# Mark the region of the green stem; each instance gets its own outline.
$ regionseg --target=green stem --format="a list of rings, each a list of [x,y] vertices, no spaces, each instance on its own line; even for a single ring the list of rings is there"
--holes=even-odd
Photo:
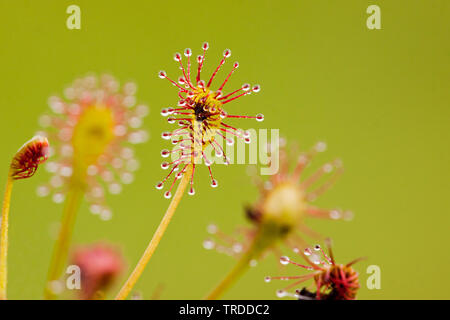
[[[76,214],[80,205],[84,192],[82,185],[75,183],[71,183],[69,191],[68,191],[59,232],[58,238],[55,244],[52,256],[48,273],[44,296],[45,299],[55,299],[56,296],[51,287],[52,282],[58,280],[62,272],[65,265],[68,253],[76,218]]]
[[[219,284],[206,296],[205,300],[215,300],[221,297],[247,270],[252,260],[258,259],[263,251],[269,246],[270,242],[266,243],[265,238],[265,233],[260,230],[256,235],[253,240],[249,248],[239,259],[237,263]]]
[[[253,255],[248,251],[239,259],[237,263],[233,268],[219,284],[207,295],[206,300],[215,300],[222,296],[226,290],[230,288],[245,272],[248,268],[251,260],[252,260]]]
[[[9,173],[5,191],[1,218],[1,222],[0,251],[0,300],[7,300],[7,265],[8,243],[8,235],[9,221],[8,223],[10,206],[11,194],[14,180],[12,179]]]

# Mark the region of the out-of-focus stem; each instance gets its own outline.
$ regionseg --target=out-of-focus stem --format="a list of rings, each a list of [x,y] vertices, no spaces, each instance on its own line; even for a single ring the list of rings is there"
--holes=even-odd
[[[8,223],[10,206],[11,194],[14,180],[9,173],[5,191],[1,218],[1,222],[0,251],[0,300],[7,300],[7,265],[8,243]]]
[[[145,251],[132,273],[123,286],[115,298],[117,300],[123,300],[127,298],[136,283],[147,265],[160,242],[171,220],[182,197],[188,184],[190,177],[191,177],[192,165],[188,165],[187,169],[182,178],[179,184],[175,194],[166,212]]]
[[[68,191],[59,232],[57,241],[56,239],[48,273],[44,296],[45,299],[55,299],[56,295],[52,290],[52,282],[59,279],[65,265],[71,240],[73,230],[76,218],[76,214],[80,205],[84,190],[81,184],[71,183],[69,191]]]
[[[253,252],[248,251],[242,256],[241,256],[237,263],[220,283],[206,296],[205,300],[216,300],[240,278],[245,272],[248,268],[253,257]]]
[[[273,245],[277,238],[270,235],[273,233],[265,228],[260,228],[253,239],[249,247],[243,254],[239,259],[237,263],[225,277],[205,298],[207,300],[214,300],[220,298],[247,270],[250,265],[251,261],[259,258],[263,252]]]

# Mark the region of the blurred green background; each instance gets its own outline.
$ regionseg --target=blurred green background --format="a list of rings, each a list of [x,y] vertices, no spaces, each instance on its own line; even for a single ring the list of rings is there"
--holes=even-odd
[[[191,47],[197,55],[203,40],[211,43],[205,73],[212,71],[225,47],[232,50],[231,61],[238,60],[241,66],[232,78],[230,88],[248,82],[262,84],[261,92],[231,104],[227,109],[243,114],[264,113],[265,121],[261,124],[245,120],[233,122],[241,127],[278,128],[282,135],[306,148],[321,140],[328,142],[329,150],[317,158],[316,165],[337,157],[343,158],[346,171],[335,187],[318,201],[321,206],[349,208],[356,213],[353,222],[309,221],[308,226],[333,238],[336,258],[342,263],[363,255],[369,258],[356,265],[362,282],[359,299],[449,299],[449,269],[450,183],[449,33],[450,1],[361,1],[144,1],[18,1],[0,0],[0,131],[1,137],[0,180],[5,181],[10,160],[15,151],[38,130],[37,118],[48,110],[47,99],[51,94],[60,94],[73,79],[89,72],[109,72],[122,81],[133,80],[138,84],[138,101],[149,104],[151,111],[143,126],[151,132],[150,141],[136,148],[141,167],[133,184],[126,186],[120,195],[108,197],[108,203],[114,210],[113,220],[105,222],[89,213],[84,203],[79,214],[74,237],[75,244],[105,240],[120,244],[131,268],[138,260],[169,203],[153,185],[162,178],[160,151],[169,145],[159,137],[161,132],[172,128],[159,114],[161,108],[177,103],[176,89],[156,76],[161,68],[175,77],[179,72],[172,53]],[[246,165],[214,166],[220,188],[210,188],[206,169],[198,170],[196,197],[185,197],[157,252],[136,287],[148,299],[160,283],[165,285],[161,299],[198,299],[209,291],[235,263],[230,257],[201,248],[208,223],[215,222],[227,233],[245,222],[242,205],[256,200],[257,193],[245,173]],[[53,243],[49,235],[50,226],[60,219],[62,206],[35,195],[36,186],[49,178],[44,169],[32,179],[17,183],[13,193],[10,222],[9,297],[15,299],[40,299]],[[275,299],[275,293],[284,283],[265,284],[262,277],[281,273],[276,257],[270,256],[244,276],[224,297],[234,299]],[[368,30],[366,9],[372,3],[381,7],[382,30]],[[381,266],[381,290],[368,290],[366,269],[371,263]],[[66,9],[72,3],[81,7],[81,30],[68,30]],[[285,274],[296,274],[299,269],[289,266]]]

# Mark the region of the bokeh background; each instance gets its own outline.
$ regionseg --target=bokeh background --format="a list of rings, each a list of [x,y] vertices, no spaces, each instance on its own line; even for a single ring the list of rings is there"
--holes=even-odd
[[[316,164],[338,157],[343,159],[346,171],[335,187],[318,202],[323,206],[348,208],[356,213],[353,222],[309,221],[309,226],[333,238],[336,258],[343,263],[362,255],[369,258],[354,267],[359,270],[362,284],[359,299],[449,299],[449,269],[450,183],[449,33],[450,2],[445,0],[352,1],[116,1],[98,0],[46,1],[0,0],[0,134],[1,138],[0,180],[5,181],[10,159],[18,147],[38,130],[38,117],[48,110],[47,99],[51,94],[60,94],[73,79],[89,72],[109,72],[122,81],[132,80],[138,83],[138,99],[152,108],[143,126],[151,133],[150,140],[135,151],[141,163],[135,182],[107,201],[114,209],[114,219],[106,222],[89,213],[85,202],[80,209],[73,242],[82,244],[103,240],[119,244],[132,268],[137,262],[169,203],[153,185],[162,177],[160,150],[168,146],[159,133],[172,127],[159,115],[160,109],[177,102],[176,89],[156,76],[160,68],[175,76],[179,72],[172,53],[191,46],[196,56],[203,41],[211,43],[206,68],[208,75],[226,47],[241,66],[233,77],[230,88],[246,82],[262,84],[261,92],[229,105],[236,113],[265,114],[265,120],[261,125],[243,121],[238,125],[279,129],[282,135],[306,148],[321,140],[328,142],[328,151],[317,159]],[[148,299],[159,284],[164,284],[162,299],[197,299],[203,297],[233,265],[233,258],[202,249],[207,224],[215,222],[227,233],[245,222],[242,205],[256,201],[257,191],[246,175],[246,165],[214,167],[220,188],[210,189],[206,168],[198,171],[196,197],[185,197],[159,248],[136,288]],[[40,170],[33,179],[17,183],[13,195],[10,222],[9,297],[17,299],[40,299],[53,243],[49,231],[60,218],[62,207],[36,195],[36,186],[49,177],[45,170]],[[263,276],[281,273],[276,257],[270,256],[244,276],[224,297],[235,299],[275,299],[275,291],[285,283],[264,283]],[[82,30],[68,30],[66,9],[72,3],[81,7]],[[368,30],[366,9],[372,3],[381,7],[382,30]],[[366,269],[369,264],[379,265],[382,273],[381,290],[368,290]],[[299,269],[290,266],[284,273],[295,274]]]

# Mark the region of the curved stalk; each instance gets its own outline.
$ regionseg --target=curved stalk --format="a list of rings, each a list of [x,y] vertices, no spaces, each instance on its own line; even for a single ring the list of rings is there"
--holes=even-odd
[[[182,178],[174,196],[166,212],[153,236],[144,253],[132,273],[116,296],[115,300],[123,300],[127,298],[134,286],[138,280],[159,244],[175,212],[188,184],[191,175],[192,165],[188,165],[187,169]]]
[[[247,270],[252,260],[259,258],[263,252],[273,245],[277,239],[272,229],[271,228],[261,227],[258,231],[252,241],[248,249],[239,259],[237,263],[225,277],[205,298],[207,300],[214,300],[219,298],[223,295],[225,291],[229,289]]]
[[[1,218],[1,222],[0,251],[0,300],[7,300],[7,265],[8,243],[8,224],[11,194],[14,180],[9,173],[5,191]]]
[[[220,283],[206,296],[205,300],[216,300],[240,278],[247,270],[250,264],[250,263],[254,256],[252,250],[248,250],[244,255],[240,257],[237,263]]]
[[[51,287],[52,281],[58,280],[63,270],[67,257],[68,253],[73,230],[76,218],[76,214],[80,205],[84,193],[84,189],[80,184],[72,183],[68,192],[60,228],[57,241],[55,243],[48,273],[44,296],[45,299],[55,299],[56,296]]]

